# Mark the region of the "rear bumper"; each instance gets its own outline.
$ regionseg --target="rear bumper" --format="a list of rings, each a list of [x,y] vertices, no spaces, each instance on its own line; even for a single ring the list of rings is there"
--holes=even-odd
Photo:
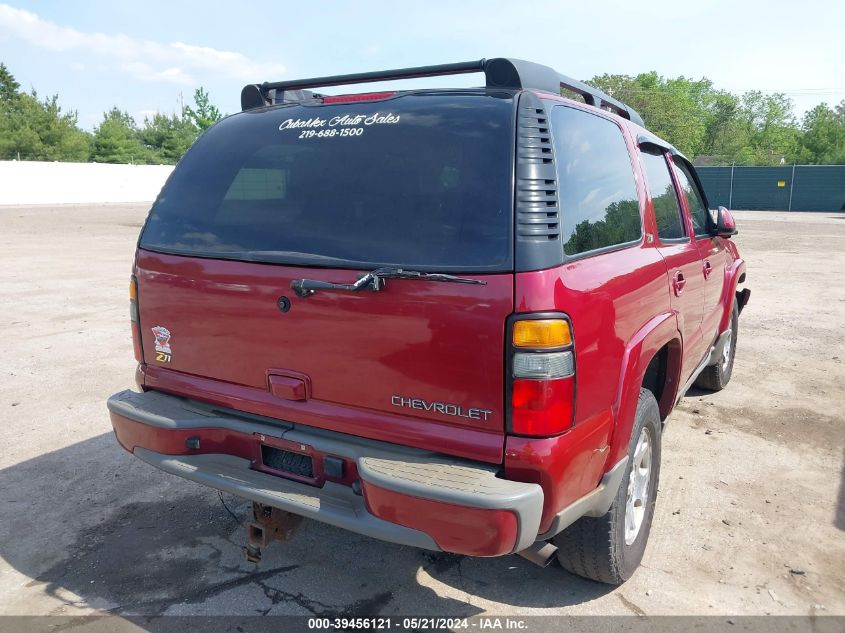
[[[477,556],[497,556],[522,550],[534,543],[538,535],[544,495],[539,485],[496,478],[497,467],[423,451],[216,408],[204,404],[153,391],[142,393],[124,391],[109,398],[108,407],[116,436],[121,445],[142,460],[162,470],[235,495],[382,540],[423,548]],[[314,477],[305,482],[274,474],[262,463],[262,444],[312,456]],[[328,469],[326,457],[332,458],[333,467]]]

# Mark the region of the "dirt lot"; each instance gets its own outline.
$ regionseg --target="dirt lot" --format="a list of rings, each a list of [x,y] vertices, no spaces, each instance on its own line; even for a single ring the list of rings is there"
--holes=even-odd
[[[155,471],[119,448],[112,435],[104,401],[112,393],[133,385],[133,365],[127,306],[127,280],[135,242],[146,208],[138,206],[0,208],[0,614],[344,614],[420,614],[475,616],[481,614],[845,614],[845,452],[845,214],[737,212],[741,234],[736,238],[747,260],[751,302],[743,314],[732,385],[718,395],[690,393],[670,419],[664,438],[664,459],[656,518],[642,569],[624,587],[613,589],[571,576],[556,565],[542,571],[521,558],[471,559],[385,544],[313,522],[304,525],[291,544],[270,546],[260,566],[245,562],[241,549],[248,504],[225,495],[232,517],[215,492]]]

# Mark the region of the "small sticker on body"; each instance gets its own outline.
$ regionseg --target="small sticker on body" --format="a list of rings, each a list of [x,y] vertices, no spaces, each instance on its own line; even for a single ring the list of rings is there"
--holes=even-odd
[[[167,328],[162,326],[156,326],[151,329],[155,337],[156,362],[162,362],[169,363],[171,360],[172,349],[170,344],[171,334]]]

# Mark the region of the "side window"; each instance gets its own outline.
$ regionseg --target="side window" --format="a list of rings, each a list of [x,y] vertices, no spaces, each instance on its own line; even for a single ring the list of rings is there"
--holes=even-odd
[[[708,212],[701,195],[694,183],[694,179],[691,176],[687,167],[682,160],[676,159],[674,161],[679,183],[686,200],[689,209],[694,231],[697,236],[709,234]]]
[[[552,109],[553,134],[558,174],[564,252],[569,256],[594,250],[637,241],[642,236],[639,202],[629,154],[620,128],[610,120],[568,106],[557,106]]]
[[[646,174],[648,187],[653,203],[659,238],[663,240],[675,240],[686,237],[686,232],[681,209],[678,198],[665,157],[661,154],[654,154],[642,152],[640,157]]]

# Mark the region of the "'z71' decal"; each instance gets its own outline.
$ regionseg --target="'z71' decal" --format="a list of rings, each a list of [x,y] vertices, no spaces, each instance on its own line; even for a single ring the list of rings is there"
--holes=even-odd
[[[156,326],[151,329],[155,337],[156,362],[169,363],[171,360],[172,349],[170,344],[171,334],[167,328],[162,326]]]

